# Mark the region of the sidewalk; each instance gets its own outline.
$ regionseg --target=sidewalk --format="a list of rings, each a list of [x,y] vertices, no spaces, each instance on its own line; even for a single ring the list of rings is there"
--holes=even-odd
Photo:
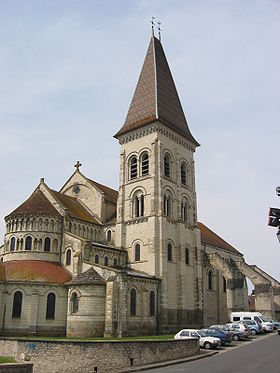
[[[158,368],[170,365],[193,361],[208,357],[217,354],[219,351],[216,350],[214,351],[201,350],[198,354],[193,355],[183,359],[173,360],[168,361],[158,362],[152,364],[137,366],[133,366],[130,368],[124,368],[117,371],[115,372],[118,373],[124,373],[137,372],[149,369]]]

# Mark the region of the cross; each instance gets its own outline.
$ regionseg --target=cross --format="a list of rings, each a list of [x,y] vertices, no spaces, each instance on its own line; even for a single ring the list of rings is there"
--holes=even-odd
[[[157,25],[158,33],[159,41],[161,41],[161,22],[157,22],[158,26]]]
[[[81,161],[77,161],[75,165],[73,166],[75,167],[77,171],[79,171],[79,167],[83,165],[79,162]]]
[[[150,21],[152,25],[152,36],[154,36],[154,20],[155,18],[156,17],[152,16]]]

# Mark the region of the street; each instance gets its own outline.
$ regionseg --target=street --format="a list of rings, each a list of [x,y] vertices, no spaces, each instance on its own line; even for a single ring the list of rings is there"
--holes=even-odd
[[[198,360],[190,362],[167,366],[166,367],[146,370],[145,372],[156,373],[174,373],[181,372],[204,373],[265,373],[280,373],[280,336],[275,333],[264,338],[258,338],[251,342],[234,342],[235,347],[224,347],[218,354]]]

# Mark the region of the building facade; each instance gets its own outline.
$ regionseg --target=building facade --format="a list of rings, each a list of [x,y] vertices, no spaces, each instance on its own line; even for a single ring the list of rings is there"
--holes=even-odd
[[[183,327],[197,327],[228,321],[231,310],[248,310],[248,298],[246,277],[256,276],[256,270],[245,263],[243,255],[203,224],[197,221],[197,209],[195,179],[194,152],[199,145],[190,132],[160,40],[152,36],[134,95],[124,124],[115,136],[120,144],[120,177],[119,192],[88,178],[80,170],[81,163],[77,162],[76,170],[59,192],[52,190],[42,179],[31,197],[6,217],[6,232],[3,245],[0,249],[0,318],[2,334],[38,334],[80,336],[115,336],[153,334],[175,331]],[[259,295],[258,309],[268,314],[274,313],[274,301],[271,283],[259,272],[253,283],[260,285],[255,290]]]

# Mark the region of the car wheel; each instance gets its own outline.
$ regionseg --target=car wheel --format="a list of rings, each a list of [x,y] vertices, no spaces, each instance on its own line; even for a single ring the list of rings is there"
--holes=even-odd
[[[254,337],[257,333],[255,329],[252,329],[251,332],[251,333]]]
[[[240,339],[238,335],[233,335],[232,339],[235,341],[239,341],[239,339]]]
[[[209,342],[205,342],[204,345],[205,350],[206,349],[210,349],[211,348],[211,344]]]

